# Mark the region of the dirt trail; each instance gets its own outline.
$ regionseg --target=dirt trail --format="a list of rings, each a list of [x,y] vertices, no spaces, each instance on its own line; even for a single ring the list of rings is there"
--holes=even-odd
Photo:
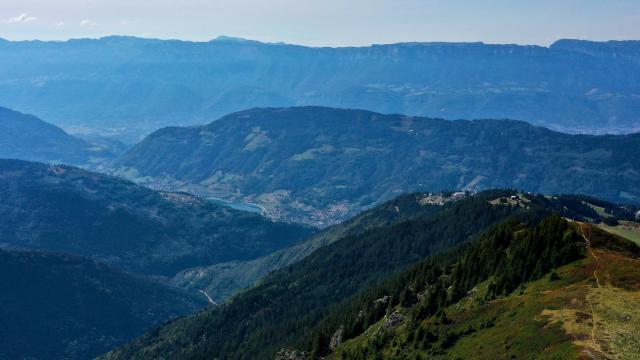
[[[593,273],[598,289],[602,288],[601,287],[597,273],[598,268],[600,264],[597,256],[592,249],[590,239],[591,229],[587,227],[589,236],[585,231],[585,223],[579,223],[582,236],[585,241],[589,254],[594,258],[595,262],[595,267]],[[596,339],[597,322],[595,308],[589,297],[591,296],[588,293],[585,298],[589,305],[591,310],[592,320],[591,340],[595,349],[602,352],[602,350]]]
[[[594,270],[593,275],[596,280],[597,286],[601,287],[597,273],[598,268],[600,264],[597,256],[593,251],[591,246],[590,237],[590,232],[591,232],[590,228],[588,228],[589,236],[586,235],[585,230],[585,225],[584,223],[580,223],[580,227],[582,235],[584,239],[588,250],[590,254],[595,260],[596,265]]]

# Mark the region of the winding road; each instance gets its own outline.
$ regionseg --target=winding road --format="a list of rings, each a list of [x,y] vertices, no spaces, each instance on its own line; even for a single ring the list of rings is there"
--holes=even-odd
[[[209,303],[217,306],[218,305],[209,295],[206,291],[202,289],[198,289],[199,293],[200,292],[208,299]]]

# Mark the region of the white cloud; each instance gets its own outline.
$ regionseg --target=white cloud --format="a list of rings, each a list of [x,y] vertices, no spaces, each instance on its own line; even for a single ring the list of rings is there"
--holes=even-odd
[[[57,22],[54,24],[58,27],[62,27],[66,24],[64,22],[60,21],[61,22]]]
[[[26,13],[24,13],[17,16],[9,18],[9,19],[2,21],[2,23],[12,24],[19,23],[25,23],[32,22],[37,20],[37,17],[31,16]]]
[[[95,26],[98,24],[94,22],[87,19],[84,19],[80,21],[80,26],[84,26],[82,27],[89,26]]]

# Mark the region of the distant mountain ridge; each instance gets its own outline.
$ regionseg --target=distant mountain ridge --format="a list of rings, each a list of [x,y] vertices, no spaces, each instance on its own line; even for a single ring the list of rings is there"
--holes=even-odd
[[[596,136],[563,134],[518,121],[502,120],[452,121],[396,115],[385,115],[366,111],[313,107],[253,109],[228,115],[206,126],[162,129],[150,135],[119,158],[115,165],[116,173],[161,188],[192,190],[262,204],[272,217],[325,225],[351,217],[363,209],[403,193],[449,189],[519,188],[529,191],[548,193],[582,193],[616,201],[639,202],[640,159],[635,155],[640,147],[640,134]]]
[[[567,39],[563,40],[559,40],[552,44],[550,47],[554,49],[560,49],[569,51],[586,53],[593,56],[612,57],[622,57],[636,62],[640,62],[640,41],[615,41],[597,42],[578,40],[572,40]]]
[[[38,118],[2,107],[0,107],[0,158],[10,158],[35,161],[65,163],[77,165],[83,165],[99,158],[111,158],[115,155],[103,147],[98,147],[78,138],[71,136],[61,129]]]
[[[314,105],[364,109],[380,112],[455,119],[512,118],[567,132],[626,133],[640,130],[640,66],[637,49],[639,41],[601,42],[561,40],[549,47],[474,43],[405,43],[339,48],[317,48],[286,44],[224,38],[206,42],[147,39],[114,36],[98,39],[80,39],[61,42],[32,41],[0,43],[0,104],[35,114],[67,129],[81,128],[118,134],[130,142],[163,126],[202,124],[232,112],[258,106],[265,107]]]

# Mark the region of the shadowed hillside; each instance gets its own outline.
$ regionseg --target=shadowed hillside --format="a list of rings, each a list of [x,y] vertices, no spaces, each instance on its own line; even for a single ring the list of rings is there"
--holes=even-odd
[[[0,249],[0,338],[0,359],[88,359],[141,334],[152,326],[157,325],[173,317],[194,312],[205,305],[204,298],[184,293],[151,280],[129,274],[94,261],[68,255],[18,251],[8,251]]]
[[[63,165],[49,165],[11,160],[0,160],[0,245],[12,247],[72,253],[102,260],[129,270],[153,274],[171,275],[185,268],[235,260],[246,260],[256,258],[292,244],[311,234],[313,230],[300,226],[273,222],[259,215],[230,209],[187,194],[156,192],[124,180]]]

